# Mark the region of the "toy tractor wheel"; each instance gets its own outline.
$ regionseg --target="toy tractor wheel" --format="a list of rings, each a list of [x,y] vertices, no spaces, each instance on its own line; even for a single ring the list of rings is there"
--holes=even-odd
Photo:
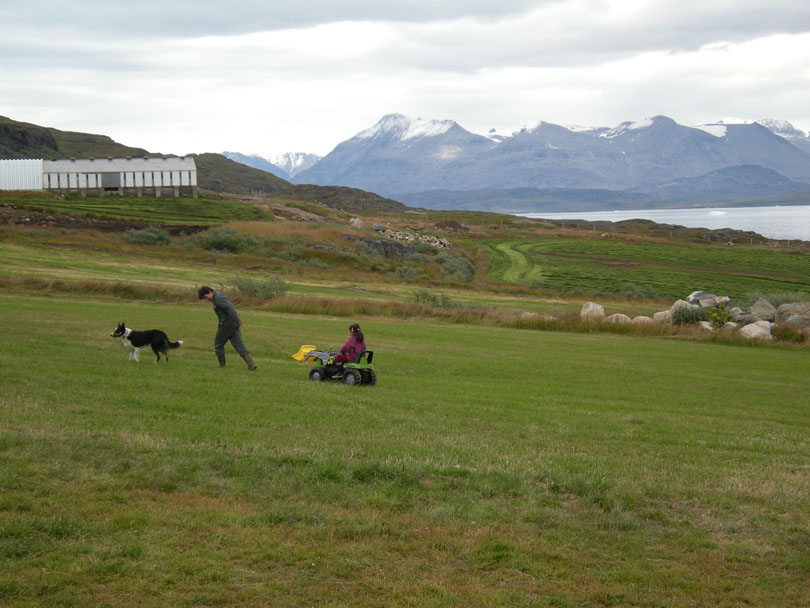
[[[315,381],[322,381],[326,380],[327,376],[325,368],[319,366],[314,368],[310,371],[309,376],[310,380]]]
[[[374,370],[370,369],[361,370],[362,383],[372,385],[376,384],[377,379]]]
[[[359,385],[362,383],[362,379],[361,375],[359,371],[355,369],[346,369],[342,380],[344,384],[349,385]]]

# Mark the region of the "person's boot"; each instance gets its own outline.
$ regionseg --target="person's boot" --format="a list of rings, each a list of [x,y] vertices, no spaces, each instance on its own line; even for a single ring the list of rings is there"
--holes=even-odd
[[[253,371],[257,369],[257,367],[250,353],[246,353],[245,355],[242,355],[242,357],[246,363],[250,371]]]
[[[216,353],[219,364],[219,367],[225,367],[226,363],[225,353]]]

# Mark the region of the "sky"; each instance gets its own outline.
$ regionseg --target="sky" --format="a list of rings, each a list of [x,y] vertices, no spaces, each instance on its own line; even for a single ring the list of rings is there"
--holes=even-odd
[[[484,134],[493,129],[505,135],[541,121],[570,126],[612,126],[661,114],[689,126],[725,120],[783,119],[805,132],[810,131],[810,3],[806,0],[447,0],[181,0],[0,0],[0,116],[63,130],[104,134],[123,144],[169,154],[231,151],[270,157],[287,152],[326,153],[391,112],[429,120],[453,120],[469,131]]]

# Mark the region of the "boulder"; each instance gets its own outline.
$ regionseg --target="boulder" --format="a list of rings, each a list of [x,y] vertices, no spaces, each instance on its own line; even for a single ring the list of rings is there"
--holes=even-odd
[[[787,325],[796,329],[810,329],[810,303],[806,302],[794,303],[780,305],[777,311],[776,320],[778,323]]]
[[[360,227],[364,225],[364,224],[363,220],[357,217],[355,217],[350,220],[349,224],[356,227]]]
[[[741,324],[735,322],[729,321],[723,325],[719,330],[723,332],[730,333],[740,328]]]
[[[639,315],[633,318],[631,323],[638,324],[649,324],[656,323],[654,319],[648,316]]]
[[[687,303],[698,306],[702,308],[715,307],[730,301],[730,298],[726,296],[717,296],[717,295],[701,291],[694,291],[686,299]]]
[[[661,311],[655,313],[653,317],[653,321],[660,323],[672,323],[672,315],[670,311]]]
[[[682,307],[693,308],[699,308],[699,306],[697,305],[681,299],[679,299],[672,305],[669,311],[671,313],[677,309]]]
[[[772,340],[773,338],[771,332],[772,324],[767,321],[762,320],[746,325],[739,330],[739,333],[751,339]]]
[[[750,308],[750,313],[759,320],[765,320],[771,322],[775,321],[777,313],[777,308],[772,305],[767,299],[760,297]]]
[[[757,321],[761,320],[754,315],[750,312],[741,310],[736,313],[732,313],[732,319],[736,322],[743,325],[753,323]]]
[[[700,328],[707,331],[714,331],[714,327],[711,322],[707,321],[700,321],[698,324],[699,328]]]
[[[606,323],[607,322],[619,324],[628,324],[632,323],[632,319],[628,315],[621,313],[615,313],[605,318]]]
[[[605,319],[604,307],[598,304],[591,302],[586,302],[583,306],[580,314],[581,320],[594,321],[601,321]]]

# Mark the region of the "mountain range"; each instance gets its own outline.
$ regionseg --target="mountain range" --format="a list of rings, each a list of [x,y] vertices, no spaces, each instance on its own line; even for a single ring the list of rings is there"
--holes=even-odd
[[[401,202],[431,208],[461,208],[512,212],[589,210],[683,205],[781,203],[810,202],[810,137],[785,121],[765,120],[748,123],[719,122],[695,127],[682,126],[666,116],[656,116],[640,122],[625,122],[613,128],[573,128],[542,122],[505,137],[473,134],[453,121],[414,120],[399,114],[385,115],[376,125],[339,144],[332,152],[293,178],[294,183],[346,185],[375,192]]]
[[[269,158],[265,158],[255,154],[247,155],[237,152],[224,151],[222,155],[236,162],[271,173],[285,180],[290,180],[300,173],[314,166],[322,157],[314,154],[297,152],[287,153]]]

